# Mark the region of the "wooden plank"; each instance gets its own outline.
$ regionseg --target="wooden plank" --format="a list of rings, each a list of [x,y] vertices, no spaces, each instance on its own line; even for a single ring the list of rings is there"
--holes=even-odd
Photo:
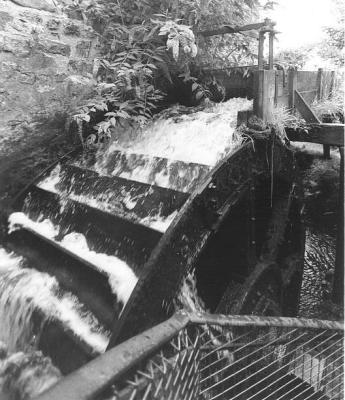
[[[300,91],[308,90],[312,90],[313,89],[317,90],[317,82],[318,72],[316,71],[296,71],[297,77],[297,85],[296,89]]]
[[[253,115],[253,111],[251,110],[248,110],[244,111],[238,111],[237,118],[237,126],[238,128],[241,124],[248,125],[249,118],[250,119]]]
[[[299,111],[301,115],[307,123],[317,123],[317,124],[321,123],[321,122],[316,115],[311,109],[301,94],[298,90],[295,90],[295,105],[298,111]]]
[[[344,132],[345,124],[330,124],[323,123],[319,124],[310,124],[310,130],[306,132],[304,129],[299,129],[295,130],[292,128],[285,128],[288,138],[292,141],[307,142],[311,142],[321,144],[326,144],[336,146],[344,146]]]
[[[289,109],[293,111],[294,111],[295,105],[295,92],[297,88],[297,71],[295,70],[290,70],[288,73],[288,78],[289,98]]]
[[[61,202],[62,198],[56,193],[48,191],[34,185],[27,194],[30,195],[30,202],[29,207],[23,210],[33,219],[37,219],[37,215],[41,215],[45,218],[49,218],[54,224],[59,225],[61,235],[65,228],[73,231],[84,233],[89,244],[94,251],[110,254],[115,254],[124,261],[137,273],[141,266],[143,265],[162,236],[162,232],[160,232],[134,220],[124,214],[120,215],[112,214],[106,211],[98,209],[92,206],[67,197],[63,199],[65,207],[61,208]]]

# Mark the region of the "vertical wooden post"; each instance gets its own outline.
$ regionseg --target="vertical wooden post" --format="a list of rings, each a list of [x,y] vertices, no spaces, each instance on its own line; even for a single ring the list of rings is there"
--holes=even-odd
[[[326,159],[331,159],[330,149],[330,145],[323,145],[323,158]]]
[[[344,146],[339,147],[340,157],[340,176],[339,189],[338,212],[338,220],[337,233],[336,252],[335,269],[333,285],[333,291],[332,296],[335,303],[343,307],[344,303]]]
[[[321,68],[318,69],[317,82],[317,99],[320,100],[323,98],[323,89],[322,91],[323,85],[323,69]]]
[[[323,69],[321,68],[318,69],[317,82],[317,99],[318,101],[322,100],[324,96],[323,89]],[[323,156],[325,159],[329,159],[331,158],[330,153],[330,146],[328,145],[323,145]]]
[[[333,94],[335,87],[335,80],[336,76],[335,75],[335,71],[331,71],[331,80],[330,85],[329,92],[327,97],[330,98],[334,95]]]
[[[275,70],[259,70],[254,72],[254,102],[253,106],[254,114],[266,122],[270,122],[271,118],[271,113],[273,106],[274,102],[275,90]]]
[[[269,69],[271,70],[273,69],[274,53],[274,36],[275,38],[274,32],[269,32]]]
[[[264,56],[263,58],[264,51],[264,47],[265,33],[260,31],[259,36],[258,54],[258,69],[261,70],[263,69],[263,64]]]
[[[277,106],[278,102],[278,95],[279,87],[278,83],[279,77],[279,71],[277,70],[275,70],[275,84],[274,101],[274,106]]]
[[[295,90],[297,90],[297,71],[294,69],[290,69],[288,72],[288,80],[289,100],[289,109],[290,109],[293,114],[295,110]]]

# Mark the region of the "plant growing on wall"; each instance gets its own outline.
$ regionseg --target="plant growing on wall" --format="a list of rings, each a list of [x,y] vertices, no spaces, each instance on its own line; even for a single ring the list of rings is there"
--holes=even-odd
[[[237,64],[253,56],[250,45],[252,39],[240,34],[202,39],[195,34],[199,31],[219,26],[223,23],[242,24],[252,20],[259,8],[259,0],[246,0],[242,3],[235,0],[161,0],[134,0],[90,0],[88,1],[75,1],[73,5],[68,6],[70,11],[77,12],[99,32],[102,51],[101,57],[95,61],[94,73],[97,78],[97,95],[80,109],[75,118],[79,124],[93,122],[99,113],[104,112],[104,119],[95,126],[100,139],[109,136],[112,127],[129,122],[143,125],[150,119],[155,108],[164,95],[162,81],[172,84],[172,76],[177,76],[190,84],[198,100],[208,95],[207,91],[198,83],[196,78],[191,75],[189,67],[192,61],[198,64]]]

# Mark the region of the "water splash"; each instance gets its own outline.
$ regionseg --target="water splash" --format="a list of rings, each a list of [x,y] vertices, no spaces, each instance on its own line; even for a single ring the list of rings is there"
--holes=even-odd
[[[104,253],[98,253],[89,249],[85,236],[81,233],[73,232],[64,236],[63,240],[60,242],[62,246],[79,256],[95,265],[100,271],[105,272],[108,276],[109,282],[113,292],[117,297],[118,300],[124,305],[126,304],[138,280],[138,279],[132,270],[125,262],[114,256],[110,256]]]
[[[11,254],[0,248],[0,257],[1,261],[0,268],[0,340],[6,343],[10,352],[21,351],[31,351],[37,348],[40,335],[43,324],[49,319],[54,318],[60,321],[65,328],[70,330],[97,353],[104,352],[107,346],[110,334],[102,328],[95,317],[89,312],[85,312],[76,297],[69,293],[62,292],[56,279],[47,274],[28,268],[22,268],[22,259]],[[39,311],[40,320],[39,324],[34,316]]]
[[[206,305],[200,297],[197,290],[196,283],[196,278],[194,270],[190,271],[184,279],[176,300],[175,303],[175,308],[183,308],[189,311],[194,312],[206,312]]]
[[[167,230],[178,213],[178,211],[176,210],[168,216],[164,217],[159,214],[150,215],[140,220],[143,224],[148,226],[153,229],[163,233]]]
[[[90,249],[85,236],[81,233],[75,232],[71,232],[65,235],[60,242],[54,239],[59,230],[48,218],[40,222],[31,220],[28,216],[20,212],[16,212],[9,215],[9,231],[12,232],[17,229],[23,228],[28,228],[38,233],[43,234],[48,238],[54,241],[74,254],[92,264],[100,271],[108,275],[109,283],[113,292],[124,306],[129,298],[138,280],[134,272],[126,263],[115,256],[102,253],[98,253]]]
[[[169,216],[162,216],[159,209],[157,213],[151,213],[147,217],[139,218],[132,210],[136,207],[137,203],[145,194],[132,196],[130,192],[127,193],[120,205],[119,205],[110,189],[109,189],[108,193],[95,193],[75,194],[72,189],[68,192],[63,190],[59,190],[57,186],[58,182],[52,185],[48,178],[43,182],[40,182],[37,186],[43,189],[60,195],[60,201],[62,208],[66,206],[66,200],[69,199],[103,211],[120,215],[124,214],[125,217],[163,233],[167,230],[172,221],[177,214],[177,211],[172,212]],[[15,225],[15,217],[11,221],[11,230],[13,225]],[[43,223],[49,224],[48,220],[42,220]],[[48,237],[53,237],[57,235],[56,233]]]
[[[131,135],[123,135],[117,138],[107,151],[100,159],[109,156],[116,150],[120,150],[183,161],[187,162],[199,163],[213,166],[228,152],[238,144],[238,137],[236,133],[237,115],[238,111],[252,109],[252,101],[244,98],[235,98],[223,103],[215,104],[203,110],[188,114],[167,118],[167,112],[165,112],[148,126],[146,128]]]
[[[49,174],[49,175],[40,181],[40,187],[44,188],[45,190],[54,192],[56,190],[56,186],[58,185],[61,180],[62,176],[61,169],[61,165],[57,164]]]
[[[59,230],[49,219],[45,219],[41,221],[34,221],[32,220],[22,212],[15,212],[10,215],[8,220],[9,226],[8,232],[11,233],[16,230],[18,226],[24,226],[35,231],[40,234],[48,238],[52,238],[58,235]]]

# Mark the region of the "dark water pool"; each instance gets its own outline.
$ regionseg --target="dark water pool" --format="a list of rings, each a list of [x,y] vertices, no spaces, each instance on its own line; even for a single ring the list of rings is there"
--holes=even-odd
[[[321,312],[322,304],[331,297],[332,283],[335,262],[336,248],[336,236],[335,227],[326,223],[322,228],[307,222],[304,267],[304,274],[301,293],[300,308],[299,312],[302,317],[319,317]]]

